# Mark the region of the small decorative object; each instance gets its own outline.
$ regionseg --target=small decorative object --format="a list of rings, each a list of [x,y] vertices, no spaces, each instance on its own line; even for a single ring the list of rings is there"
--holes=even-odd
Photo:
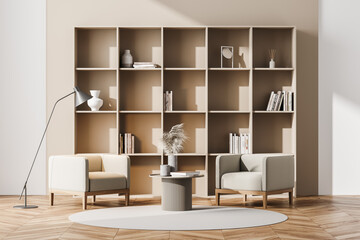
[[[173,172],[178,170],[177,165],[177,157],[175,154],[179,153],[183,148],[183,143],[189,138],[185,135],[183,127],[184,123],[182,123],[172,127],[170,131],[163,134],[163,138],[161,140],[162,146],[166,154],[168,154],[168,164],[170,167],[170,171]]]
[[[122,54],[121,63],[122,63],[121,66],[125,68],[132,68],[133,66],[133,58],[130,52],[130,50],[125,50],[123,56]]]
[[[90,95],[91,93],[92,98],[87,101],[88,106],[91,108],[91,111],[99,111],[103,104],[103,100],[99,98],[100,92],[100,90],[90,90]]]
[[[232,63],[232,69],[234,66],[233,49],[233,46],[221,46],[221,68],[223,68],[223,58],[227,59],[231,59]]]
[[[275,68],[275,59],[274,61],[276,54],[276,49],[269,49],[269,56],[270,60],[269,64],[269,68]]]
[[[168,165],[160,165],[160,175],[163,176],[169,176],[170,174],[170,166]]]

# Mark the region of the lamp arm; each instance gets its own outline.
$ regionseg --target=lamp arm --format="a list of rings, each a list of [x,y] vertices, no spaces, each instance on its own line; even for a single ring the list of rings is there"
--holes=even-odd
[[[49,118],[48,120],[43,134],[39,145],[38,147],[34,158],[30,169],[28,174],[23,188],[20,196],[19,201],[22,197],[25,189],[26,189],[27,183],[31,173],[36,159],[43,141],[44,138],[54,111],[57,104],[59,102],[69,96],[76,93],[74,91],[57,100],[54,105]]]

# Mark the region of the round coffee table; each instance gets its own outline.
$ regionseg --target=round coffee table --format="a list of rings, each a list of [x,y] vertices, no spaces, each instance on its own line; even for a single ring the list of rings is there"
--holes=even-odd
[[[184,211],[192,209],[192,179],[195,178],[204,177],[204,175],[188,176],[175,177],[169,176],[161,176],[158,174],[151,174],[148,176],[152,177],[161,178],[162,184],[162,198],[161,202],[162,206],[162,210],[171,211]]]

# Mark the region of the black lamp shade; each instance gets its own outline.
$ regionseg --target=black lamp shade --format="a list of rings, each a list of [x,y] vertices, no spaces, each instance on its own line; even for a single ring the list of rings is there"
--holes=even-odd
[[[79,106],[88,100],[92,98],[91,96],[81,91],[78,87],[74,87],[75,95],[75,107],[78,107]]]

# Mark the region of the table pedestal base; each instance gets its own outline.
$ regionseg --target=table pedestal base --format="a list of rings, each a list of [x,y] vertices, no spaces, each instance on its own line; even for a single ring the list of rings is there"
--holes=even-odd
[[[170,178],[162,178],[162,210],[171,211],[183,211],[192,209],[192,178],[185,178],[181,179],[177,178],[172,179]]]

